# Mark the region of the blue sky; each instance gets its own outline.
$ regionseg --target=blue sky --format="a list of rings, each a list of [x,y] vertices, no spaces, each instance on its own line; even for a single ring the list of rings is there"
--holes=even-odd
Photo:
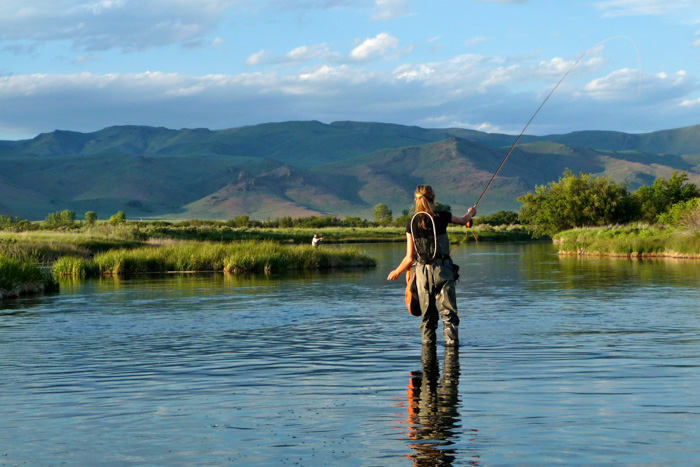
[[[340,120],[387,122],[432,128],[457,127],[518,134],[548,92],[581,55],[588,53],[535,119],[527,133],[546,134],[595,129],[638,133],[700,124],[700,0],[160,0],[4,0],[0,5],[0,139],[21,139],[57,129],[87,132],[114,125],[132,124],[184,128],[220,129],[286,120],[317,120],[327,123]]]

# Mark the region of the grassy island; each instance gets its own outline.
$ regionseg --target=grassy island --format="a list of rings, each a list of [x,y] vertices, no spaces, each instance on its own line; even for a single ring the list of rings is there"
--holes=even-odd
[[[0,255],[0,300],[8,298],[15,298],[23,296],[37,295],[58,290],[58,284],[48,272],[41,269],[35,263],[21,260]]]
[[[682,258],[700,258],[700,234],[683,229],[668,228],[662,225],[632,224],[628,225],[582,228],[569,230],[556,234],[552,240],[559,245],[559,253],[564,255],[636,257],[645,258],[659,257]]]
[[[74,276],[89,277],[107,275],[161,272],[179,272],[220,271],[232,273],[249,272],[280,272],[290,270],[304,270],[361,267],[374,267],[377,262],[354,247],[314,248],[309,245],[282,245],[269,241],[257,242],[249,241],[230,243],[202,242],[170,241],[132,249],[118,249],[100,253],[91,258],[68,256],[61,257],[54,264],[54,276]]]

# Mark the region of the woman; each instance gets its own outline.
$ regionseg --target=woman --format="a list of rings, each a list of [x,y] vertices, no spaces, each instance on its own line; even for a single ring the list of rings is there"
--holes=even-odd
[[[408,224],[406,230],[407,243],[405,256],[399,266],[388,275],[388,280],[396,280],[400,274],[415,266],[416,282],[422,317],[421,330],[423,344],[434,344],[436,340],[436,330],[438,326],[438,314],[443,318],[445,346],[458,346],[458,331],[459,319],[457,311],[454,270],[452,261],[449,255],[450,244],[446,229],[449,223],[465,225],[476,215],[476,207],[471,207],[463,217],[457,217],[446,211],[435,211],[435,193],[430,185],[419,185],[414,194],[417,215]],[[433,241],[433,235],[436,241],[435,251],[425,253]]]

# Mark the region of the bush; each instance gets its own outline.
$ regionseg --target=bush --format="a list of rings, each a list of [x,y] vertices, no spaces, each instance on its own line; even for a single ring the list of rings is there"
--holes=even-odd
[[[671,178],[667,180],[661,177],[657,178],[651,186],[643,186],[633,193],[636,202],[638,203],[640,220],[652,223],[659,221],[661,216],[669,211],[675,204],[682,203],[689,201],[700,196],[698,189],[695,184],[685,183],[688,179],[687,173],[680,173],[676,171],[672,174]]]
[[[124,212],[122,211],[118,211],[115,215],[110,217],[109,222],[110,224],[115,225],[124,223],[126,221],[126,217]]]
[[[519,218],[521,223],[528,225],[534,237],[551,236],[562,231],[578,227],[606,225],[626,222],[632,219],[635,213],[634,205],[625,186],[614,182],[608,177],[599,177],[582,173],[577,177],[568,169],[558,182],[551,182],[546,186],[537,186],[535,194],[529,193],[517,199],[523,204]]]
[[[93,211],[87,211],[85,214],[85,220],[88,225],[92,225],[95,224],[98,218],[97,214]]]
[[[519,216],[518,213],[511,211],[499,211],[495,213],[487,216],[478,217],[474,219],[474,225],[488,224],[493,226],[504,225],[510,225],[518,223]]]

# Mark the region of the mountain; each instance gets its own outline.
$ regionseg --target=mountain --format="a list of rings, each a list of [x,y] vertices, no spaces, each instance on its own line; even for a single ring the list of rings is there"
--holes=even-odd
[[[172,129],[137,126],[110,127],[90,134],[59,130],[22,141],[0,141],[0,214],[41,220],[50,212],[71,208],[81,217],[83,212],[93,209],[103,219],[122,209],[129,218],[228,218],[245,214],[258,219],[292,216],[322,215],[371,217],[374,204],[385,203],[397,214],[410,207],[416,184],[433,184],[440,201],[461,212],[478,199],[516,137],[455,128],[432,129],[383,123],[337,122],[326,124],[314,121],[273,123],[214,131],[207,129]],[[483,214],[502,209],[518,209],[517,197],[561,176],[565,169],[610,176],[634,189],[660,176],[669,177],[674,170],[687,171],[693,183],[700,183],[700,125],[644,134],[592,131],[546,136],[524,135],[479,206]]]

